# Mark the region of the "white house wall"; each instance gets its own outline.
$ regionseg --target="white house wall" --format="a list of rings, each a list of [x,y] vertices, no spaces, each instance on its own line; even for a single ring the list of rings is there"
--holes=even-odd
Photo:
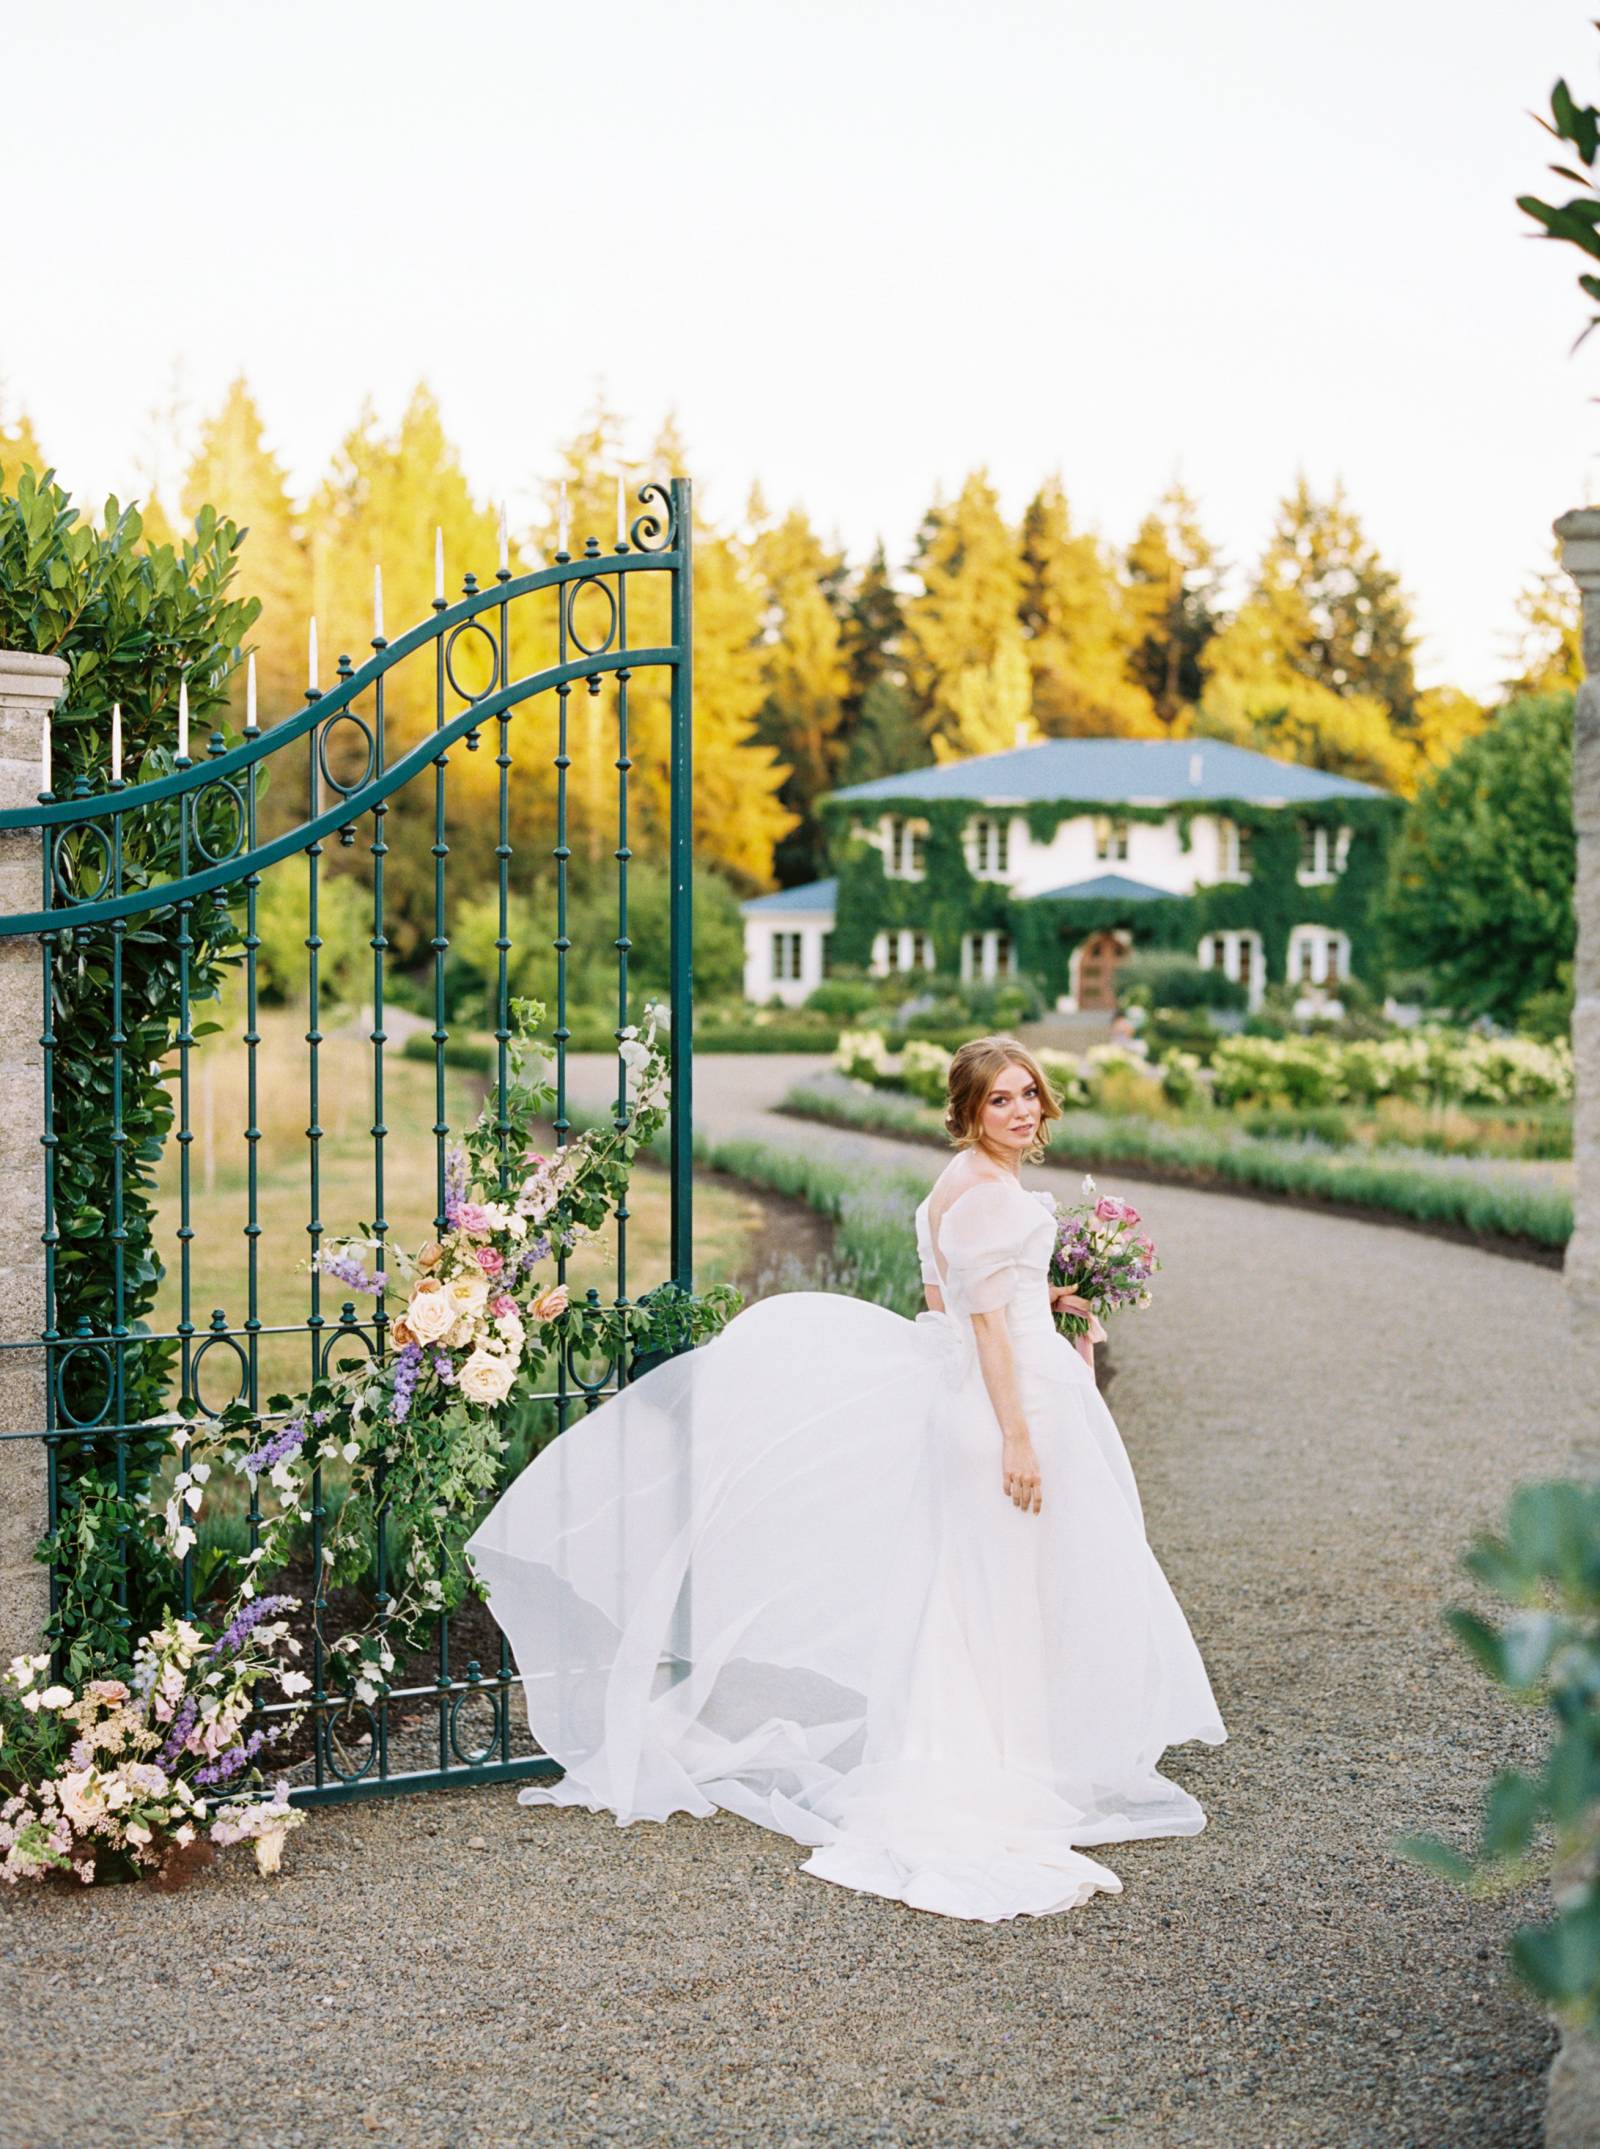
[[[1013,823],[1012,855],[1016,868],[1011,881],[1018,895],[1031,895],[1112,873],[1177,894],[1190,894],[1197,885],[1220,878],[1217,823],[1212,817],[1197,817],[1192,824],[1191,849],[1184,851],[1176,817],[1161,823],[1130,820],[1127,827],[1128,843],[1126,859],[1103,859],[1096,854],[1094,819],[1084,816],[1061,822],[1048,845],[1034,842],[1029,835],[1026,820],[1019,814]]]
[[[806,913],[791,911],[744,919],[744,992],[747,1000],[763,1006],[775,998],[788,1006],[800,1006],[823,979],[823,943],[834,922],[833,913]],[[773,972],[773,935],[778,932],[801,934],[801,976],[797,979],[777,979]]]

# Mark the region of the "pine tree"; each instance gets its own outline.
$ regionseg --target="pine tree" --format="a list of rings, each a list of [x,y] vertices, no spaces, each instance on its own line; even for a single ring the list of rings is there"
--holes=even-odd
[[[256,635],[260,721],[266,726],[299,707],[306,676],[306,640],[311,590],[308,548],[281,462],[266,444],[259,410],[245,378],[234,379],[220,408],[203,426],[199,446],[185,476],[182,511],[190,522],[208,502],[248,531],[241,553],[240,589],[262,601]],[[234,722],[243,724],[243,678],[234,679],[232,697]]]
[[[1271,667],[1312,681],[1341,696],[1367,695],[1383,704],[1401,733],[1413,729],[1417,691],[1413,663],[1415,637],[1409,604],[1394,573],[1385,568],[1338,485],[1327,501],[1316,499],[1303,475],[1281,505],[1248,602],[1219,641],[1232,636],[1270,651]],[[1237,657],[1212,646],[1220,668],[1238,673]]]
[[[1203,657],[1217,626],[1219,571],[1215,551],[1200,527],[1196,504],[1179,484],[1173,484],[1144,519],[1127,555],[1127,602],[1134,638],[1128,661],[1132,676],[1144,687],[1161,722],[1170,727],[1199,700],[1204,681]]]
[[[1032,709],[1039,726],[1050,735],[1149,735],[1158,729],[1149,694],[1130,672],[1133,631],[1124,594],[1099,541],[1091,533],[1074,531],[1062,482],[1055,476],[1040,488],[1024,514],[1021,537],[1023,588],[1019,607],[1032,683]]]
[[[1557,547],[1553,565],[1527,582],[1517,601],[1518,630],[1513,675],[1503,683],[1508,697],[1575,691],[1583,679],[1580,605],[1576,586],[1562,568]]]
[[[844,697],[851,683],[842,650],[840,622],[828,592],[840,586],[843,556],[823,546],[802,510],[794,509],[776,525],[758,521],[751,555],[764,603],[763,643],[765,696],[757,721],[757,736],[786,763],[789,771],[780,796],[798,823],[779,846],[775,865],[780,879],[790,883],[818,876],[824,868],[827,853],[815,811],[817,799],[835,787],[843,752]]]
[[[953,504],[936,503],[924,521],[914,566],[923,586],[905,604],[906,673],[913,705],[937,757],[944,761],[1008,747],[1031,732],[1031,686],[1019,615],[1023,592],[1023,571],[1015,534],[1001,514],[997,496],[984,471],[970,475]]]
[[[903,685],[903,657],[904,609],[889,572],[884,546],[880,539],[867,563],[848,583],[842,632],[842,646],[849,677],[845,698],[848,726],[858,721],[870,691],[884,677]]]

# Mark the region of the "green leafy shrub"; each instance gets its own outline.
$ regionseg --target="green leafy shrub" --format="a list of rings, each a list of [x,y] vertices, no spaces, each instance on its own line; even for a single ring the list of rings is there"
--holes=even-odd
[[[835,977],[826,979],[811,992],[804,1004],[807,1012],[854,1021],[864,1015],[884,1010],[885,991],[883,981],[866,978]]]
[[[1462,1565],[1508,1609],[1495,1621],[1458,1606],[1446,1614],[1449,1626],[1495,1685],[1516,1701],[1547,1713],[1551,1740],[1542,1765],[1534,1771],[1501,1770],[1485,1791],[1477,1841],[1467,1855],[1433,1836],[1409,1837],[1401,1846],[1407,1854],[1478,1892],[1525,1884],[1541,1874],[1557,1879],[1555,1918],[1516,1929],[1509,1946],[1513,1965],[1526,1985],[1577,2029],[1600,2030],[1600,1638],[1600,1485],[1550,1480],[1521,1486],[1511,1495],[1501,1533],[1480,1535]]]
[[[1248,1004],[1247,990],[1218,967],[1205,966],[1194,957],[1174,950],[1153,949],[1132,954],[1117,968],[1117,995],[1123,1006],[1184,1010],[1212,1008],[1243,1012]]]
[[[197,745],[217,726],[226,745],[236,743],[226,724],[228,684],[260,606],[231,594],[244,532],[206,507],[183,545],[144,547],[138,510],[107,500],[101,530],[87,523],[54,478],[25,469],[12,480],[0,471],[0,647],[61,656],[70,668],[66,693],[52,723],[53,775],[59,793],[81,778],[95,791],[107,781],[111,706],[121,704],[126,775],[137,783],[172,773],[179,683],[186,680]],[[110,1335],[118,1319],[118,1243],[111,1231],[113,1172],[112,1050],[113,1000],[106,981],[107,932],[63,930],[54,967],[57,1329]],[[180,953],[174,913],[158,910],[134,921],[123,938],[123,1156],[122,1321],[134,1336],[145,1332],[164,1270],[153,1242],[156,1171],[175,1116],[166,1070],[180,1028]],[[125,1490],[117,1493],[112,1442],[74,1444],[62,1476],[59,1526],[50,1552],[63,1584],[52,1634],[59,1642],[88,1631],[112,1640],[120,1613],[145,1624],[143,1539],[136,1526],[136,1502],[167,1455],[163,1432],[124,1443]],[[241,941],[242,887],[201,899],[189,913],[188,995],[193,1009],[215,1000]],[[180,817],[171,803],[123,819],[123,870],[130,889],[177,873]],[[130,1423],[162,1412],[176,1346],[152,1342],[126,1351],[125,1400]],[[93,1544],[99,1532],[132,1525],[134,1603],[119,1609],[95,1594]],[[63,1374],[68,1409],[91,1418],[99,1411],[104,1378],[86,1352]],[[200,831],[220,854],[232,842],[231,808],[200,809]],[[202,1014],[190,1030],[197,1040],[217,1027]],[[75,863],[71,840],[63,847],[69,874]]]

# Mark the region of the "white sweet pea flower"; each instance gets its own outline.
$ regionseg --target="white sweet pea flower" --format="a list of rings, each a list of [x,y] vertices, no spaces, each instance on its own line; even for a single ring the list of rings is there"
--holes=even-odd
[[[64,1685],[56,1684],[44,1690],[39,1697],[40,1704],[46,1708],[58,1711],[70,1705],[74,1698],[72,1690]]]
[[[287,1670],[281,1676],[280,1683],[283,1693],[291,1698],[309,1690],[312,1683],[307,1674],[298,1670]]]

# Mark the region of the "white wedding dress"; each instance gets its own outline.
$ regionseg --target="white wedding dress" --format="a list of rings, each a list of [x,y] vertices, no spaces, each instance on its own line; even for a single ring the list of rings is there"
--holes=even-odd
[[[1046,1273],[1054,1238],[1053,1199],[991,1175],[916,1221],[924,1278],[942,1288],[946,1310],[912,1320],[849,1296],[800,1292],[752,1304],[709,1344],[655,1368],[572,1426],[514,1481],[468,1546],[523,1678],[531,1731],[566,1774],[521,1798],[612,1811],[622,1823],[725,1808],[812,1847],[804,1871],[928,1911],[985,1921],[1064,1910],[1122,1883],[1083,1848],[1202,1829],[1200,1804],[1157,1770],[1164,1747],[1226,1736],[1197,1647],[1145,1536],[1139,1497],[1121,1440],[1084,1361],[1053,1326]],[[1043,1484],[1042,1513],[1024,1514],[1002,1492],[999,1427],[979,1367],[970,1316],[1003,1307]]]

